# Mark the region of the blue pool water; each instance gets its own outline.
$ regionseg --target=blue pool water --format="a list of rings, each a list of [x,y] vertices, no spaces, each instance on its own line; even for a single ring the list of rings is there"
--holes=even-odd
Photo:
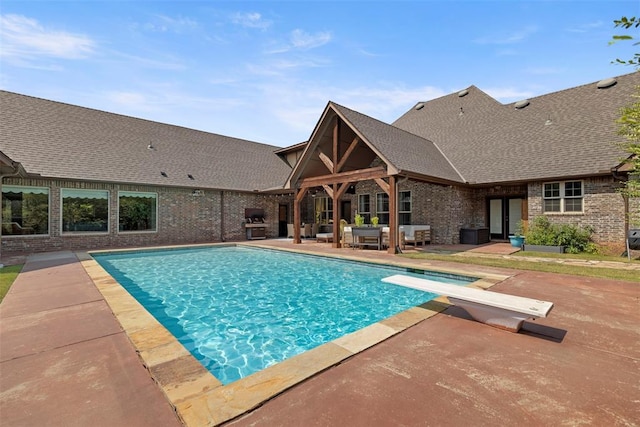
[[[222,383],[227,384],[293,356],[432,299],[435,295],[412,289],[381,282],[382,278],[400,272],[425,278],[423,272],[411,272],[401,269],[273,250],[230,246],[174,250],[96,254],[95,259],[196,357]],[[428,279],[464,284],[476,279],[451,276],[428,275]]]

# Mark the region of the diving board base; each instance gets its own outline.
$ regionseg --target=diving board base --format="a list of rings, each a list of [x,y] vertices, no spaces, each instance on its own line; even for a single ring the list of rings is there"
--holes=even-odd
[[[475,303],[448,296],[449,301],[453,304],[463,309],[476,321],[501,329],[512,332],[518,332],[522,326],[523,322],[532,316],[526,316],[521,313]]]

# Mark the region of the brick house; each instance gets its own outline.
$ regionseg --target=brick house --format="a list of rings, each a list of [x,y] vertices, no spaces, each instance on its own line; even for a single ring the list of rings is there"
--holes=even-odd
[[[596,242],[617,249],[623,248],[629,213],[640,209],[639,200],[625,200],[618,191],[626,175],[615,122],[621,107],[633,103],[640,76],[637,72],[509,104],[501,104],[474,86],[428,102],[420,102],[390,125],[329,101],[307,143],[282,148],[0,91],[0,184],[2,188],[2,250],[7,252],[198,243],[244,239],[245,208],[260,208],[265,214],[267,237],[287,236],[287,223],[318,223],[331,230],[334,217],[352,222],[356,212],[368,219],[375,216],[395,230],[399,224],[430,224],[433,243],[450,244],[459,242],[460,228],[488,227],[492,240],[506,239],[519,223],[544,214],[554,222],[594,226]]]

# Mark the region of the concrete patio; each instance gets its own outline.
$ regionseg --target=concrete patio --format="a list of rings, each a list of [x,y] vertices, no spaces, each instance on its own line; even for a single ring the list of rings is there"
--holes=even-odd
[[[552,425],[640,425],[640,285],[636,283],[472,266],[462,264],[401,259],[405,263],[427,268],[434,267],[511,276],[490,290],[555,302],[550,318],[526,323],[524,332],[513,334],[471,321],[465,313],[453,306],[330,368],[285,391],[246,414],[226,424],[235,426],[420,425],[510,425],[529,426]],[[0,308],[0,420],[3,425],[20,426],[42,425],[169,426],[183,423],[138,356],[128,336],[74,254],[65,252],[29,256],[28,261]],[[397,257],[379,251],[334,249],[330,244],[310,242],[296,246],[285,240],[261,241],[260,245],[376,260],[399,261]]]

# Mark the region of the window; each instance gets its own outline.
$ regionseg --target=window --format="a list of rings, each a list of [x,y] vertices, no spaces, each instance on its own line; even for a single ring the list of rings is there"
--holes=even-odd
[[[544,212],[556,212],[560,213],[567,212],[583,212],[583,188],[582,181],[567,181],[563,182],[545,183],[543,189],[543,208]]]
[[[119,206],[119,214],[118,218],[119,224],[119,231],[123,232],[142,231],[157,231],[157,193],[129,192],[121,191],[119,194],[118,202]]]
[[[389,224],[389,196],[385,193],[376,193],[376,215],[378,218],[380,224]]]
[[[61,189],[62,203],[62,231],[78,233],[83,232],[108,232],[109,204],[109,193],[105,190],[87,190]]]
[[[8,236],[15,235],[47,235],[49,232],[49,188],[14,186],[2,186],[2,235]]]
[[[399,194],[399,198],[398,202],[399,208],[399,217],[398,221],[399,225],[410,225],[411,223],[412,202],[411,199],[411,191],[400,191]]]
[[[316,223],[323,224],[328,224],[332,222],[333,218],[333,200],[329,197],[315,197],[315,217]]]
[[[358,214],[364,217],[365,223],[369,223],[371,218],[370,211],[371,213],[370,204],[370,194],[362,194],[358,196]]]

